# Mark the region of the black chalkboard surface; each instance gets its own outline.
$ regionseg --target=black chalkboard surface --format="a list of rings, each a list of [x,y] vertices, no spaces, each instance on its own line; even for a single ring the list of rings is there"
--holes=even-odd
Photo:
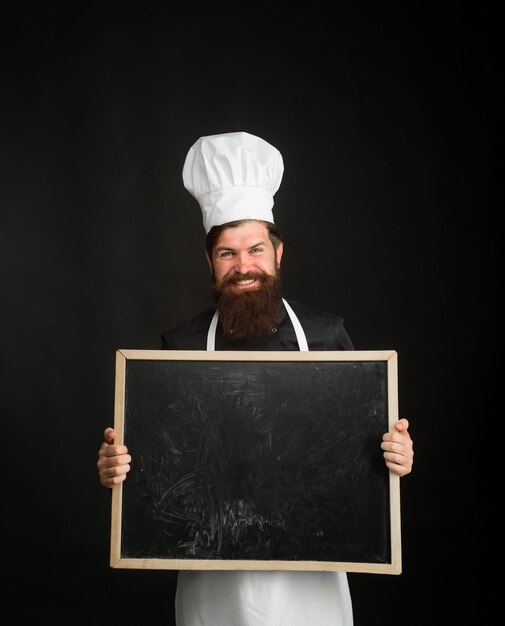
[[[113,489],[111,550],[110,566],[120,568],[183,569],[287,569],[326,570],[400,574],[401,570],[399,495],[399,479],[386,469],[380,447],[382,436],[398,418],[396,351],[294,352],[234,352],[118,350],[117,354],[115,424],[119,442],[127,445],[133,460],[127,480]]]

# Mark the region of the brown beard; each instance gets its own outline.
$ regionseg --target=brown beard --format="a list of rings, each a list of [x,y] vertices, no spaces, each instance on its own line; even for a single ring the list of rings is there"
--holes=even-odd
[[[276,269],[275,277],[262,272],[249,272],[245,274],[236,273],[226,277],[219,283],[212,286],[212,291],[219,314],[219,320],[225,335],[231,339],[238,340],[255,337],[271,335],[273,330],[278,324],[279,313],[281,309],[281,291],[280,270]],[[234,291],[231,284],[238,280],[248,280],[255,279],[260,283],[257,288]]]

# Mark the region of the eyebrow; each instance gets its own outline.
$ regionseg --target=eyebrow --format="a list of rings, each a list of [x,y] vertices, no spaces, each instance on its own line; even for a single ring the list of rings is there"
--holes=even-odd
[[[215,253],[226,251],[235,251],[235,249],[231,247],[221,246],[220,246],[215,249]],[[248,247],[248,250],[261,246],[265,246],[267,244],[263,241],[260,241]]]

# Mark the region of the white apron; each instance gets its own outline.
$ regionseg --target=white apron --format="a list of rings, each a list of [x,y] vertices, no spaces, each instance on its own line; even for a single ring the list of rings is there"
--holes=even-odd
[[[175,605],[177,626],[353,626],[352,605],[346,572],[287,571],[185,571],[179,571]],[[293,325],[300,351],[308,351],[308,344],[302,326],[289,304],[282,300]],[[208,331],[207,350],[214,351],[218,314],[216,310]]]

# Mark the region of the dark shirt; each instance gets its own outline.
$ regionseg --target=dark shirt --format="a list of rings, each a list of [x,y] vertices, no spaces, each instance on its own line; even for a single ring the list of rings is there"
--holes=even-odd
[[[309,350],[314,351],[339,350],[354,350],[353,345],[345,328],[342,318],[334,314],[319,310],[304,304],[294,301],[288,301],[299,320],[307,339]],[[215,350],[239,350],[280,351],[299,350],[294,328],[286,310],[283,305],[279,318],[277,327],[267,336],[242,340],[233,340],[224,336],[219,323],[217,328],[215,346]],[[181,350],[206,350],[208,332],[215,309],[209,309],[179,326],[162,334],[162,349]]]

